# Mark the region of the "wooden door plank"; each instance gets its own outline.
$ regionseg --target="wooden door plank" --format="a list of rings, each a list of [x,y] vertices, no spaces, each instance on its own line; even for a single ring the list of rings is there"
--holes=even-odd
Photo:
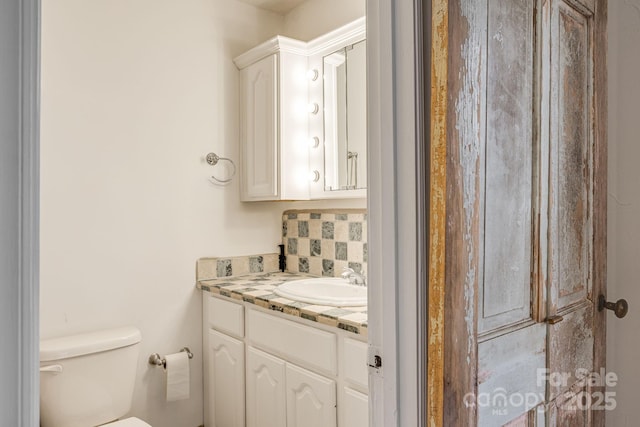
[[[481,190],[481,276],[479,286],[479,332],[484,333],[532,318],[531,301],[535,293],[532,287],[533,252],[532,248],[534,187],[533,178],[537,145],[534,141],[534,93],[537,86],[534,81],[535,69],[534,63],[536,44],[536,2],[529,0],[488,0],[487,59],[484,68],[488,76],[486,94],[486,130],[479,177]]]
[[[513,337],[526,328],[546,330],[547,361],[533,358],[530,366],[570,375],[566,385],[550,387],[546,397],[556,399],[526,415],[517,414],[503,422],[519,425],[605,425],[603,412],[569,413],[562,404],[566,392],[581,385],[575,370],[604,367],[604,315],[594,310],[595,299],[605,289],[606,234],[606,0],[545,0],[538,2],[487,0],[450,0],[449,4],[446,154],[445,322],[444,425],[483,425],[482,410],[463,399],[470,394],[475,396],[491,387],[509,383],[509,364],[497,355],[511,345]],[[532,26],[523,28],[521,13],[530,14],[527,5],[542,6]],[[508,34],[513,50],[503,58],[499,57],[504,35]],[[513,85],[508,67],[513,67],[522,77],[521,85]],[[528,279],[519,278],[520,266],[529,264]],[[501,215],[506,211],[526,220],[519,223]],[[528,145],[531,150],[523,157],[516,156]],[[520,285],[523,292],[504,295]],[[538,323],[554,315],[549,325]],[[524,181],[514,171],[523,171]],[[500,12],[490,11],[497,4]],[[522,108],[529,101],[531,109]]]
[[[445,322],[444,425],[476,426],[477,410],[475,405],[464,405],[464,398],[468,393],[477,394],[477,306],[479,271],[479,246],[480,188],[476,178],[480,169],[481,141],[484,135],[483,106],[483,97],[486,75],[482,70],[486,54],[486,1],[451,0],[449,4],[448,44],[449,48],[448,68],[447,141],[447,172],[446,177],[447,199],[447,222],[445,252],[446,265]]]
[[[431,73],[431,118],[430,158],[429,249],[429,292],[428,301],[429,319],[428,323],[427,416],[429,427],[443,427],[444,370],[445,284],[446,207],[447,105],[448,16],[448,0],[432,0]]]
[[[478,425],[487,426],[501,426],[527,413],[539,404],[544,402],[545,394],[545,382],[539,378],[539,369],[545,366],[546,352],[546,328],[544,324],[535,324],[508,334],[480,343],[478,350],[479,357],[478,366]]]
[[[594,96],[594,135],[593,174],[594,178],[593,191],[593,271],[592,275],[593,299],[592,303],[596,306],[599,294],[606,295],[607,259],[607,123],[608,108],[607,103],[607,0],[595,0],[593,56],[595,60],[593,70]],[[594,341],[594,371],[599,372],[606,367],[606,310],[600,313],[594,308],[594,327],[593,331]],[[601,427],[605,425],[605,411],[592,411],[592,426]],[[604,387],[594,389],[594,391],[605,392]]]
[[[548,406],[546,412],[546,421],[548,426],[558,427],[569,426],[571,427],[592,426],[591,419],[591,411],[589,411],[589,387],[583,382],[579,382],[574,384],[571,388],[563,393]]]
[[[580,303],[591,297],[592,232],[592,144],[591,113],[592,109],[591,80],[592,60],[591,49],[592,39],[591,30],[592,24],[591,17],[584,15],[564,1],[558,0],[552,8],[550,29],[551,51],[550,65],[551,69],[550,172],[551,198],[550,203],[551,266],[550,279],[551,315]]]
[[[580,380],[577,375],[584,375],[593,369],[593,307],[588,303],[579,309],[571,311],[564,315],[562,321],[554,325],[549,325],[548,338],[549,342],[548,353],[549,374],[554,375],[557,380],[552,379],[548,384],[548,401],[553,400],[566,391],[575,383]]]
[[[549,402],[559,399],[579,380],[576,376],[579,369],[590,371],[593,367],[593,329],[592,266],[593,228],[592,183],[593,179],[592,92],[592,15],[566,0],[551,1],[548,39],[551,45],[549,62],[550,70],[550,131],[549,136],[550,168],[549,233],[550,237],[549,314],[562,316],[563,321],[549,326],[548,333],[549,346],[548,367],[551,374],[563,381],[549,381],[547,392]]]

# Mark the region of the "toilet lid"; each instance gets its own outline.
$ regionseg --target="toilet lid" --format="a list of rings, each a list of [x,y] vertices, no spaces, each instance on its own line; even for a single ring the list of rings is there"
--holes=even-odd
[[[101,427],[151,427],[150,425],[143,421],[135,417],[125,419],[121,420],[110,423]]]

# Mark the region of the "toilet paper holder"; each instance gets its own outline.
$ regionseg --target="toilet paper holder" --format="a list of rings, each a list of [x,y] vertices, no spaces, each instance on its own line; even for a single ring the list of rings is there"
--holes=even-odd
[[[162,357],[157,353],[154,353],[149,356],[148,363],[152,365],[159,366],[163,366],[161,367],[166,368],[166,358]],[[188,356],[189,359],[193,359],[193,354],[188,347],[185,347],[180,350],[180,352],[186,352]]]

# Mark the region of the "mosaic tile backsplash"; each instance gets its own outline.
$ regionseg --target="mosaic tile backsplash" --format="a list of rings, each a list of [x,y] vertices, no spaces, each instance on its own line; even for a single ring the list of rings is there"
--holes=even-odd
[[[240,276],[255,273],[268,273],[278,271],[279,263],[278,254],[269,254],[235,257],[213,258],[202,258],[197,261],[197,269],[196,274],[197,280],[205,280],[235,276]]]
[[[339,277],[345,268],[349,267],[358,272],[366,273],[368,260],[367,233],[367,217],[366,210],[347,210],[335,211],[293,210],[284,212],[282,225],[283,242],[287,259],[287,271],[294,272],[307,273],[318,276]]]

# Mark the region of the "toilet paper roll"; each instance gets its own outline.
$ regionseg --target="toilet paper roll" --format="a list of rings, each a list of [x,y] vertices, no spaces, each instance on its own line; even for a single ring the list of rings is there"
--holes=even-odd
[[[175,401],[189,398],[190,390],[189,360],[187,352],[180,352],[165,356],[166,364],[165,372],[166,374],[166,401]]]

